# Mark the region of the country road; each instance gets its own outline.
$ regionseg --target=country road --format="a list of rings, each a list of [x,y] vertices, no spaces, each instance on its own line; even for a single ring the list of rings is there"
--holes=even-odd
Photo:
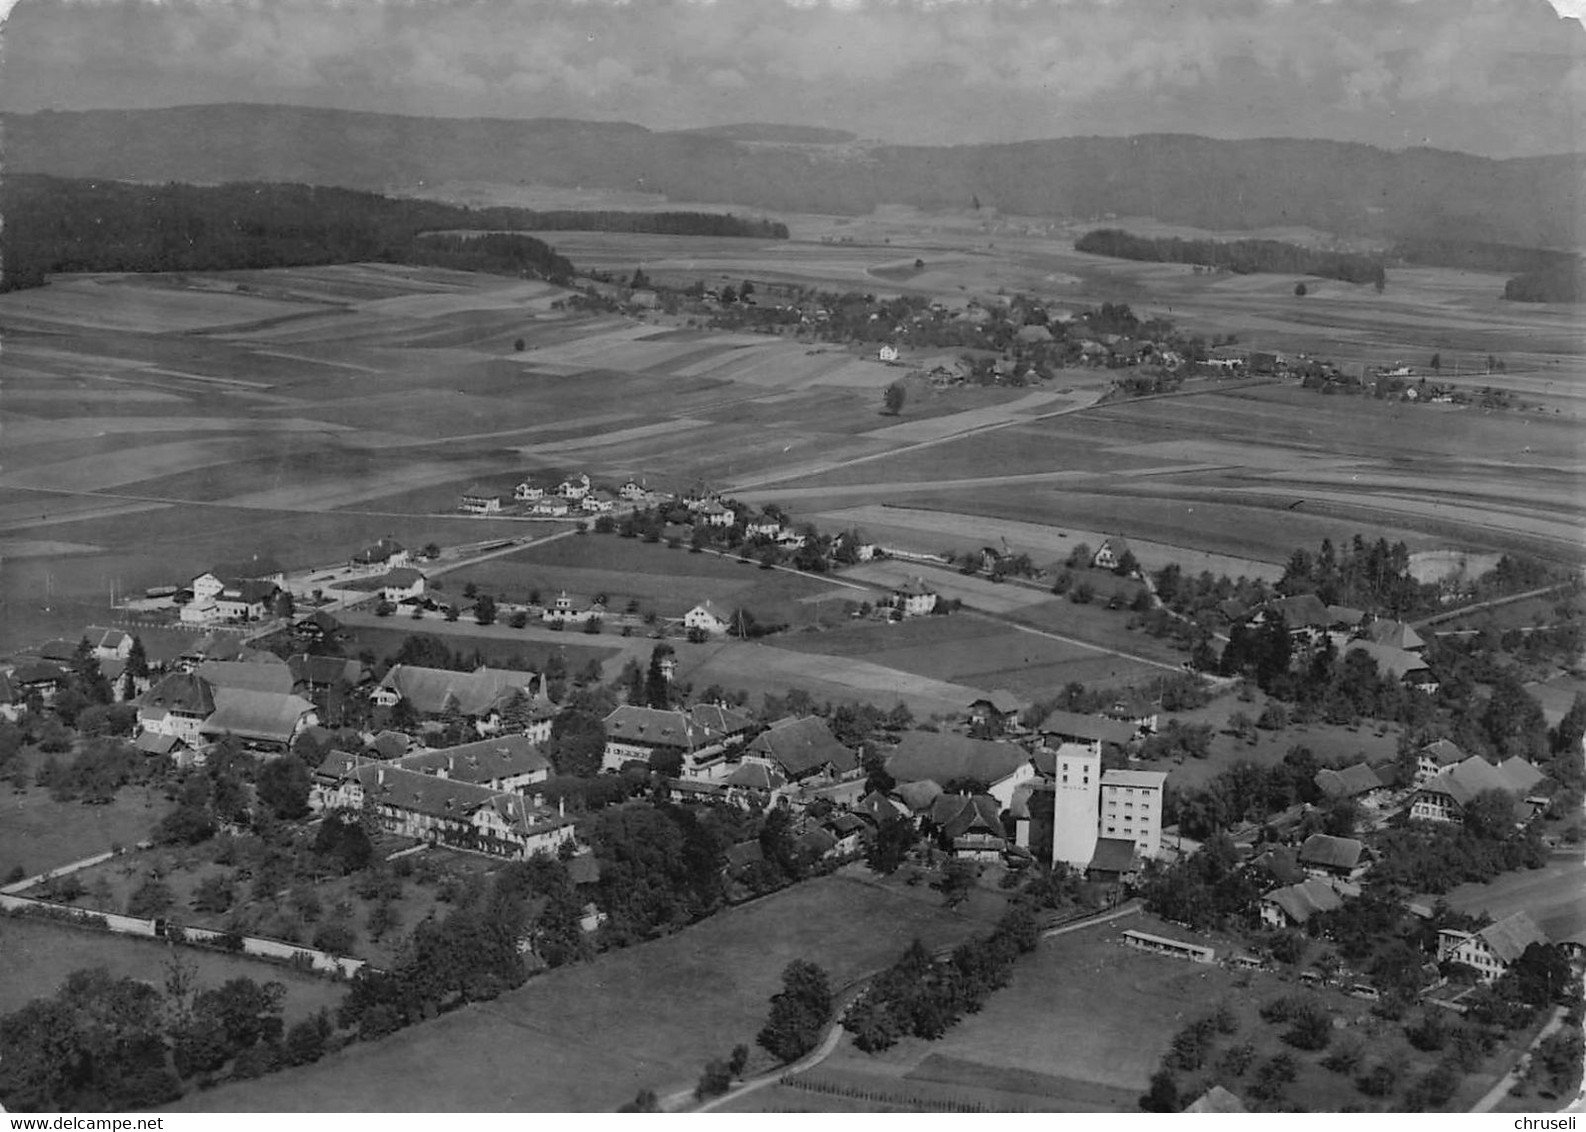
[[[693,1096],[691,1088],[668,1094],[661,1102],[663,1111],[709,1112],[742,1097],[776,1083],[784,1077],[806,1072],[821,1063],[836,1050],[842,1039],[843,1031],[841,1020],[845,1009],[880,971],[872,971],[853,982],[834,1004],[833,1017],[817,1046],[802,1058],[742,1082],[722,1095],[698,1104],[692,1109],[684,1109]],[[1142,911],[1142,904],[1132,901],[1110,912],[1066,923],[1043,931],[1039,936],[1042,941],[1075,931],[1104,924]]]

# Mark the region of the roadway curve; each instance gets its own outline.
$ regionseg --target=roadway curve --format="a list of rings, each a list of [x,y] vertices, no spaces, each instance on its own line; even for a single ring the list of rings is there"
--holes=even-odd
[[[682,1090],[668,1095],[662,1102],[663,1111],[709,1112],[749,1094],[779,1082],[783,1077],[806,1072],[820,1064],[836,1050],[842,1039],[843,1031],[841,1020],[845,1009],[882,970],[876,970],[861,976],[844,991],[834,1005],[833,1017],[816,1047],[802,1058],[742,1082],[722,1095],[685,1109],[693,1097],[692,1090]],[[1131,901],[1112,911],[1067,923],[1042,931],[1039,938],[1044,940],[1139,913],[1143,909],[1139,901]]]

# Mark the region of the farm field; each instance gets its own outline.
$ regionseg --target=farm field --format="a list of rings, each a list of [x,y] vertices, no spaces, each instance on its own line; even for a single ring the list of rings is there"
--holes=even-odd
[[[1553,941],[1580,938],[1586,931],[1586,905],[1580,897],[1586,889],[1586,860],[1578,846],[1556,852],[1544,868],[1507,873],[1483,884],[1468,883],[1455,888],[1443,897],[1455,910],[1474,914],[1485,913],[1497,920],[1520,910],[1527,911]]]
[[[1049,697],[1074,680],[1092,686],[1114,686],[1162,675],[1162,668],[1105,652],[1103,647],[1055,639],[961,612],[946,616],[914,618],[900,623],[868,621],[818,633],[795,633],[772,638],[776,647],[814,655],[860,658],[869,663],[989,690],[1004,689],[1031,700]],[[1135,644],[1133,636],[1117,647]]]
[[[129,847],[148,837],[153,827],[164,817],[171,804],[155,789],[125,788],[109,804],[89,806],[79,802],[57,802],[50,798],[48,790],[30,785],[22,792],[8,787],[0,795],[0,876],[6,876],[19,866],[29,876],[109,851],[118,846]],[[42,755],[33,760],[35,764],[43,762]]]
[[[1283,276],[1199,277],[1178,268],[1075,254],[1070,233],[1044,222],[998,221],[995,253],[984,249],[983,217],[887,208],[865,218],[794,217],[788,242],[556,232],[553,242],[580,265],[628,270],[639,257],[660,280],[741,279],[912,291],[955,303],[1025,288],[1067,311],[1109,298],[1260,347],[1379,359],[1439,351],[1469,376],[1475,355],[1510,353],[1511,373],[1490,379],[1565,409],[1564,413],[1450,411],[1323,397],[1277,384],[1199,383],[1190,395],[1080,408],[1106,381],[1102,371],[1076,370],[1048,389],[915,389],[901,418],[881,415],[877,390],[901,373],[854,348],[684,327],[663,317],[582,316],[551,308],[562,291],[534,281],[380,264],[159,276],[63,277],[46,288],[0,296],[7,355],[0,536],[12,554],[0,583],[0,652],[71,627],[99,595],[187,578],[219,559],[269,552],[295,565],[343,556],[354,544],[386,533],[410,543],[472,541],[502,528],[454,514],[454,494],[475,479],[507,487],[525,472],[639,475],[662,487],[758,485],[752,494],[837,523],[865,517],[881,536],[935,549],[1002,537],[1041,546],[1124,531],[1148,566],[1156,554],[1233,575],[1273,570],[1295,545],[1362,534],[1432,545],[1576,553],[1582,461],[1570,410],[1586,407],[1579,357],[1586,335],[1560,310],[1501,304],[1498,276],[1405,270],[1383,294],[1321,280],[1303,303]],[[930,519],[853,510],[899,500]]]
[[[328,978],[305,975],[287,967],[196,948],[174,949],[164,942],[124,936],[25,918],[0,917],[0,951],[7,959],[0,971],[0,1016],[14,1011],[30,1000],[51,995],[74,970],[105,966],[113,976],[134,978],[162,989],[171,960],[177,956],[194,967],[199,989],[214,988],[230,978],[247,977],[259,982],[278,981],[287,989],[283,1015],[287,1025],[324,1007],[334,1011],[345,992],[345,985]]]
[[[931,945],[947,944],[988,929],[997,912],[989,906],[983,916],[946,912],[936,892],[882,887],[838,875],[809,882],[720,914],[668,938],[603,955],[592,963],[552,971],[499,998],[405,1030],[379,1043],[355,1045],[315,1065],[207,1093],[199,1104],[185,1102],[174,1107],[214,1111],[612,1111],[646,1087],[662,1094],[691,1087],[706,1059],[724,1056],[739,1042],[752,1045],[786,963],[801,957],[825,967],[835,987],[891,961],[916,935]]]
[[[1296,992],[1298,985],[1274,973],[1243,974],[1131,950],[1122,943],[1122,932],[1130,928],[1184,939],[1189,934],[1143,915],[1048,939],[1016,965],[1011,982],[935,1043],[908,1037],[884,1052],[865,1055],[845,1040],[835,1054],[800,1079],[878,1092],[901,1101],[948,1100],[1002,1111],[1135,1112],[1177,1029],[1226,1002],[1238,1017],[1239,1030],[1223,1042],[1252,1041],[1258,1061],[1289,1048],[1278,1041],[1277,1028],[1260,1020],[1257,1009],[1269,999]],[[1406,1059],[1405,1081],[1429,1070],[1436,1056],[1411,1050],[1398,1025],[1372,1017],[1363,1003],[1334,989],[1315,994],[1345,1024],[1337,1041],[1348,1035],[1367,1042],[1371,1056],[1400,1055]],[[1394,1108],[1355,1092],[1347,1081],[1319,1067],[1317,1055],[1301,1055],[1298,1079],[1284,1090],[1283,1103],[1310,1111],[1336,1111],[1346,1106]],[[754,1093],[740,1101],[739,1111],[768,1111],[789,1100],[815,1111],[828,1110],[823,1096],[801,1090]],[[1484,1069],[1465,1078],[1448,1109],[1463,1112],[1497,1079],[1499,1061],[1494,1057]],[[1223,954],[1226,941],[1196,940],[1214,943]],[[831,1108],[848,1111],[842,1097]]]

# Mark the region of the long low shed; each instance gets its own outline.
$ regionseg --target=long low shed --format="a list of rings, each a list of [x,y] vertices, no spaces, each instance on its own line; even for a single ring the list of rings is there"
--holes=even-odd
[[[1215,953],[1213,948],[1158,936],[1135,930],[1125,930],[1124,935],[1126,945],[1158,954],[1187,959],[1193,962],[1208,964],[1214,963]]]

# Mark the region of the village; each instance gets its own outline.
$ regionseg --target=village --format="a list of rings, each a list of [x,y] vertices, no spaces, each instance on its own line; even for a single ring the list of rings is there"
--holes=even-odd
[[[1553,734],[1554,761],[1465,751],[1446,734],[1375,755],[1320,760],[1300,746],[1264,773],[1282,782],[1207,817],[1224,779],[1256,773],[1235,764],[1202,789],[1169,788],[1174,768],[1204,756],[1211,727],[1181,725],[1168,711],[1266,692],[1261,728],[1284,728],[1296,678],[1372,705],[1366,713],[1423,715],[1447,677],[1427,662],[1427,640],[1404,620],[1293,590],[1315,563],[1299,555],[1282,585],[1185,605],[1175,567],[1147,572],[1121,534],[1045,567],[993,546],[961,560],[875,545],[855,529],[830,534],[697,486],[672,495],[631,479],[609,491],[576,474],[554,485],[525,478],[507,495],[471,487],[458,501],[462,510],[583,519],[550,539],[635,539],[680,554],[707,553],[791,574],[830,578],[901,555],[898,581],[866,583],[843,604],[848,617],[898,624],[971,614],[962,599],[944,599],[925,573],[1067,592],[1074,569],[1138,583],[1136,611],[1193,626],[1191,660],[1145,687],[1090,691],[1077,684],[1041,700],[991,687],[921,721],[901,701],[821,705],[796,694],[757,706],[720,685],[701,691],[679,677],[679,651],[776,631],[749,612],[702,600],[677,618],[607,607],[605,595],[542,594],[533,604],[444,588],[443,575],[539,541],[532,537],[414,551],[386,536],[340,561],[288,570],[267,556],[225,564],[122,604],[130,629],[99,627],[22,652],[0,679],[0,712],[20,733],[60,750],[62,725],[125,742],[143,766],[114,762],[102,739],[63,742],[73,761],[39,768],[36,783],[72,798],[91,780],[158,783],[181,804],[127,860],[209,840],[308,839],[319,853],[347,838],[375,838],[388,863],[428,851],[486,863],[560,861],[579,954],[592,954],[634,928],[610,886],[611,846],[586,828],[606,807],[661,806],[723,815],[713,884],[729,906],[833,871],[912,872],[958,902],[973,890],[1077,883],[1054,907],[1152,912],[1167,930],[1127,929],[1118,941],[1150,954],[1238,971],[1277,971],[1375,1003],[1487,1016],[1516,970],[1586,959],[1586,929],[1550,935],[1523,909],[1497,920],[1460,913],[1426,895],[1426,852],[1496,855],[1497,869],[1539,867],[1562,838],[1578,843],[1580,702]],[[365,944],[344,912],[335,931],[245,911],[240,893],[215,903],[197,886],[191,917],[170,899],[171,878],[150,880],[121,907],[97,906],[99,860],[10,879],[0,899],[12,914],[62,916],[199,945],[232,939],[245,954],[291,956],[306,969],[368,974],[411,961],[378,941],[401,916],[388,897],[370,906]],[[351,652],[352,623],[458,625],[463,617],[525,634],[620,631],[626,665],[495,667],[410,634],[396,657]],[[1413,965],[1346,942],[1366,914],[1422,942]],[[539,967],[566,960],[531,918],[514,943]],[[156,663],[137,634],[139,626],[189,641]],[[34,786],[13,755],[13,789]],[[1232,733],[1255,726],[1236,712]],[[1203,1105],[1231,1103],[1214,1088]]]

